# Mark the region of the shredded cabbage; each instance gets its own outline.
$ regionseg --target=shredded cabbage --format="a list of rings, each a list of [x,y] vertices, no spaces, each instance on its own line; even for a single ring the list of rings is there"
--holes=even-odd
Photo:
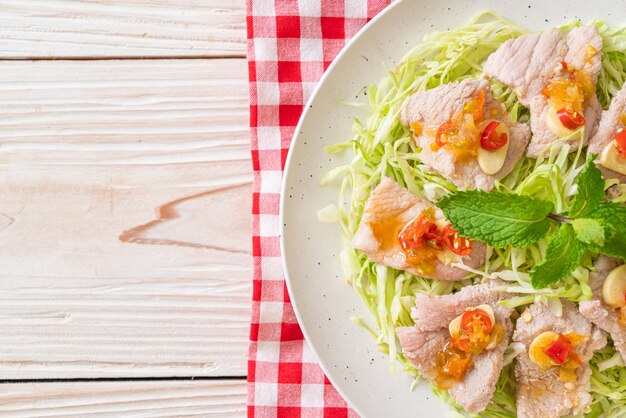
[[[535,302],[545,302],[553,312],[560,315],[561,305],[558,298],[578,301],[591,298],[591,290],[587,281],[592,262],[590,255],[570,277],[546,288],[537,290],[532,287],[528,273],[544,256],[547,244],[544,240],[523,249],[488,249],[486,262],[482,270],[473,270],[461,264],[469,273],[464,280],[456,282],[430,280],[374,263],[364,254],[352,247],[351,242],[359,223],[370,192],[379,182],[382,176],[390,177],[419,197],[435,203],[443,196],[456,190],[454,185],[422,164],[408,129],[399,123],[398,116],[405,97],[418,90],[430,89],[449,82],[481,77],[483,61],[506,40],[529,32],[492,12],[486,12],[478,15],[465,26],[455,30],[429,33],[422,42],[404,56],[397,67],[378,83],[367,87],[367,102],[342,104],[366,107],[370,116],[364,121],[354,120],[353,127],[354,138],[346,142],[327,147],[326,152],[333,154],[351,150],[354,156],[349,164],[334,168],[320,181],[320,185],[335,184],[339,189],[338,202],[320,210],[318,215],[321,221],[338,221],[345,244],[340,259],[344,275],[370,311],[373,322],[359,318],[351,319],[372,333],[381,351],[389,354],[392,367],[398,360],[405,371],[419,379],[419,373],[401,353],[396,342],[395,327],[414,325],[410,313],[417,292],[432,294],[448,294],[465,286],[499,278],[502,283],[500,289],[511,293],[511,298],[501,304],[515,308]],[[496,189],[553,201],[557,211],[567,210],[576,192],[575,178],[584,166],[585,156],[581,145],[574,154],[556,142],[537,159],[523,158],[509,175],[496,184]],[[616,416],[626,409],[626,369],[617,359],[615,349],[611,346],[598,352],[591,361],[593,403],[586,416]],[[604,40],[602,71],[597,84],[598,98],[604,109],[626,80],[626,29],[611,27],[596,21]],[[509,364],[520,349],[513,343],[508,349],[507,366],[503,369],[493,401],[480,417],[516,417],[514,367]],[[513,121],[528,122],[529,114],[509,88],[498,82],[491,81],[491,90],[496,99],[505,105]],[[464,411],[454,404],[447,392],[433,387],[433,391],[452,406],[460,416],[477,417]],[[617,190],[615,201],[626,202],[626,186],[612,180],[605,185]],[[567,31],[580,23],[574,22],[561,28]]]

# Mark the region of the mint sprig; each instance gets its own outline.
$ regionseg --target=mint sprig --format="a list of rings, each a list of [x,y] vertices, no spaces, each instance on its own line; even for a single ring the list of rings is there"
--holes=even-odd
[[[577,178],[577,193],[573,200],[569,211],[562,213],[553,213],[554,207],[550,202],[526,196],[500,192],[468,191],[461,191],[440,199],[439,206],[461,236],[483,241],[492,246],[501,248],[509,246],[520,248],[534,243],[546,237],[552,229],[554,232],[549,238],[545,259],[530,272],[533,287],[542,288],[569,276],[579,265],[586,251],[601,253],[626,260],[626,206],[604,200],[604,181],[601,173],[594,163],[595,155],[590,155],[585,166]]]
[[[500,192],[468,191],[462,191],[442,198],[437,204],[461,235],[485,242],[494,247],[503,247],[509,245],[520,248],[536,242],[545,236],[550,227],[550,222],[547,217],[553,209],[553,203],[525,196],[513,195]]]

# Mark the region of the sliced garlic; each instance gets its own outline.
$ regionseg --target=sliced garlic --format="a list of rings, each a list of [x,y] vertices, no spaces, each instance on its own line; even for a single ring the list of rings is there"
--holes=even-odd
[[[500,122],[497,128],[500,132],[506,133],[507,137],[507,141],[505,145],[498,149],[493,151],[487,150],[481,147],[478,147],[477,160],[479,166],[484,173],[488,175],[494,175],[502,168],[506,160],[507,155],[510,142],[510,134],[508,126],[504,122]],[[481,132],[491,120],[487,120],[481,125],[480,132]]]
[[[489,151],[479,147],[478,151],[477,160],[480,167],[483,172],[488,175],[493,175],[497,173],[503,166],[506,160],[507,153],[508,151],[509,143],[507,140],[507,144],[500,148],[494,151]]]
[[[579,135],[573,135],[573,133],[582,128],[578,128],[574,130],[569,129],[564,126],[558,117],[557,110],[554,106],[550,105],[548,111],[546,118],[546,124],[550,131],[559,138],[567,137],[568,136],[572,136],[571,140],[579,140]]]
[[[446,219],[444,218],[435,219],[434,224],[435,222],[435,224],[439,230],[443,230],[450,222]]]
[[[491,350],[495,348],[501,341],[501,339],[499,342],[499,334],[498,336],[499,331],[498,329],[494,329],[494,331],[492,335],[491,334],[491,339],[487,346],[486,345],[485,350]]]
[[[450,265],[454,263],[460,262],[460,257],[452,252],[449,248],[445,248],[441,251],[438,251],[436,255],[437,258],[439,262],[445,265]]]
[[[450,322],[449,327],[449,332],[451,336],[455,336],[459,334],[460,330],[461,319],[462,315],[459,315]]]
[[[626,160],[621,155],[615,144],[615,141],[611,141],[604,149],[600,155],[598,162],[603,166],[609,169],[624,175],[626,175]]]
[[[622,307],[626,306],[626,265],[622,265],[612,270],[606,278],[603,285],[602,292],[603,299],[606,304],[613,307]]]
[[[537,365],[540,369],[545,370],[549,369],[550,367],[554,366],[554,362],[543,352],[543,349],[549,346],[553,342],[555,341],[558,336],[559,335],[551,331],[547,331],[542,333],[535,337],[530,346],[528,354],[531,361]]]

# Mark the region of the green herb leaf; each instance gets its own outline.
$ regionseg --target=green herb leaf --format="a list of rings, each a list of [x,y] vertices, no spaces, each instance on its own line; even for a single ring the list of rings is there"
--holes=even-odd
[[[604,221],[606,225],[614,229],[623,233],[626,233],[626,205],[608,201],[600,202],[595,209],[589,212],[586,216],[587,217]]]
[[[592,211],[587,216],[591,218],[599,220],[605,227],[605,242],[603,246],[596,245],[591,247],[593,250],[599,252],[626,260],[626,205],[613,202],[603,201]]]
[[[572,225],[578,240],[586,244],[602,247],[605,241],[605,229],[601,221],[596,219],[584,218],[572,220]]]
[[[550,222],[547,216],[553,208],[552,203],[528,197],[498,192],[489,192],[472,190],[458,192],[443,198],[439,201],[438,205],[460,235],[485,242],[494,247],[504,247],[508,245],[519,247],[534,243],[544,237],[550,228]]]
[[[546,287],[547,286],[569,276],[579,265],[584,252],[584,248],[581,242],[577,240],[574,229],[571,224],[563,223],[549,241],[544,260],[539,264],[534,267],[530,274],[533,287],[537,289]]]
[[[605,185],[601,171],[596,166],[594,162],[596,155],[592,153],[588,158],[585,168],[580,173],[577,178],[577,186],[578,190],[569,212],[571,217],[579,217],[587,214],[597,208],[600,203],[604,200],[604,185]]]
[[[606,240],[604,244],[600,250],[603,254],[619,258],[626,261],[626,236],[623,234],[614,234]]]

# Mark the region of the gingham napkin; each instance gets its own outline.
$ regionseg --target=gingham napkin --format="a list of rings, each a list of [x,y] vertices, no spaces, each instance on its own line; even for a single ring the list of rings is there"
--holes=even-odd
[[[391,0],[247,0],[248,51],[250,90],[250,130],[254,177],[253,204],[253,246],[254,270],[248,374],[248,417],[323,417],[338,418],[356,415],[332,386],[321,370],[315,357],[304,340],[290,303],[281,267],[278,231],[279,196],[282,174],[290,142],[304,105],[324,71],[346,42],[372,17],[389,4]]]

